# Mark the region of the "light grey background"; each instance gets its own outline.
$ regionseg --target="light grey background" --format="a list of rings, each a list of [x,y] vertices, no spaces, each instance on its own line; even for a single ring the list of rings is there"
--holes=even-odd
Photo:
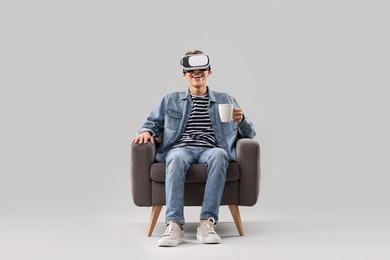
[[[117,221],[148,222],[149,209],[135,207],[131,200],[129,170],[129,142],[149,112],[165,93],[186,89],[187,85],[181,74],[179,60],[186,50],[202,49],[210,55],[213,72],[208,85],[215,90],[228,92],[236,97],[247,116],[255,123],[262,149],[262,175],[260,201],[255,207],[242,209],[242,220],[301,218],[347,218],[388,219],[390,215],[389,198],[390,167],[388,162],[390,141],[389,71],[390,67],[389,6],[388,1],[302,1],[80,1],[2,1],[0,5],[0,86],[1,141],[0,150],[0,219]],[[185,211],[187,219],[196,220],[199,210],[191,208]],[[221,219],[230,219],[229,213],[223,207]]]

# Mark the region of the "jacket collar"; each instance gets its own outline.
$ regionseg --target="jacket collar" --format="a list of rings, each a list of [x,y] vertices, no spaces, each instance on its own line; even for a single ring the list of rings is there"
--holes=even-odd
[[[191,95],[189,90],[188,88],[185,92],[181,92],[180,94],[180,98],[181,100],[186,99],[191,100]],[[207,94],[208,92],[210,102],[217,102],[216,99],[214,92],[207,86]]]

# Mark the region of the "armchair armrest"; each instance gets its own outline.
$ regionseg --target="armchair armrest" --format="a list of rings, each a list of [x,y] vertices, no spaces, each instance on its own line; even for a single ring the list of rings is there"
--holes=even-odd
[[[246,138],[242,138],[237,141],[236,148],[236,155],[240,170],[239,199],[239,205],[246,206],[251,206],[255,205],[257,201],[259,196],[260,184],[260,146],[258,142],[252,139]]]
[[[131,171],[132,191],[133,199],[134,203],[138,206],[151,206],[151,186],[150,171],[151,167],[154,162],[155,155],[156,151],[155,145],[149,143],[145,144],[135,144],[131,145]]]

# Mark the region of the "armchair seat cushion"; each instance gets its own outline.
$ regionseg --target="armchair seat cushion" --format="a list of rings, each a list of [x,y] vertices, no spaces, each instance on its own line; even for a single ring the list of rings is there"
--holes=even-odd
[[[190,168],[186,176],[185,183],[205,183],[207,179],[207,166],[202,164],[193,164]],[[165,183],[165,171],[166,163],[154,163],[151,167],[150,176],[151,180],[156,182]],[[238,181],[240,177],[239,167],[238,163],[234,162],[230,162],[227,171],[226,181],[229,182]]]

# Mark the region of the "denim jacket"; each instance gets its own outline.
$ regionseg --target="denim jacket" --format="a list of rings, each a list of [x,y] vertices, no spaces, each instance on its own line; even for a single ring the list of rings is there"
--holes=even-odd
[[[190,116],[192,108],[192,100],[189,90],[181,92],[176,92],[166,95],[156,107],[151,112],[146,119],[143,125],[139,130],[137,134],[148,130],[154,138],[162,139],[157,148],[156,161],[164,162],[167,154],[180,138],[184,131]],[[236,156],[235,145],[238,138],[253,138],[256,134],[253,125],[245,115],[242,122],[238,123],[234,122],[222,123],[219,116],[218,108],[218,104],[223,103],[233,103],[234,108],[240,108],[235,98],[225,93],[211,91],[208,87],[208,91],[210,103],[208,108],[216,139],[220,147],[224,149],[229,154],[229,160],[236,161]]]

